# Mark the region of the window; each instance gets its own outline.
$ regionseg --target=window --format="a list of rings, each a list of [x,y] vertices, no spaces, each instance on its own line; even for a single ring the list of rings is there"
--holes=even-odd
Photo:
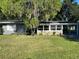
[[[44,30],[49,30],[49,26],[48,25],[44,25]]]
[[[61,30],[61,25],[57,25],[57,30]]]
[[[56,25],[55,27],[55,25],[51,25],[51,30],[55,30]]]
[[[43,26],[41,24],[38,28],[38,30],[43,30]]]
[[[75,25],[70,25],[68,28],[69,30],[74,31],[75,29]]]

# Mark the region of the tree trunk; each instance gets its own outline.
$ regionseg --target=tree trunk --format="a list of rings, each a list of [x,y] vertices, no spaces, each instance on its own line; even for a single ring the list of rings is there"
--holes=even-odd
[[[33,27],[31,30],[31,35],[35,36],[34,35],[35,33],[35,29]]]

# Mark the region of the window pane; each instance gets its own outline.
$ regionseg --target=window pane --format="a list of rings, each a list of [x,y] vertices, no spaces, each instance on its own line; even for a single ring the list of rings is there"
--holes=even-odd
[[[41,24],[38,28],[38,30],[43,30],[43,26]]]
[[[61,25],[57,25],[57,30],[61,30]]]
[[[45,25],[44,28],[44,30],[49,30],[49,26],[47,25]]]
[[[75,28],[75,25],[71,25],[67,28],[70,30],[73,30],[74,32]]]
[[[55,30],[55,25],[51,25],[51,30]]]

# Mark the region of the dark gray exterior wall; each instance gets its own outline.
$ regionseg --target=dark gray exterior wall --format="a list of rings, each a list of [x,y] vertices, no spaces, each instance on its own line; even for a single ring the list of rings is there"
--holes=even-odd
[[[25,31],[25,27],[23,23],[21,22],[12,22],[6,21],[8,22],[0,22],[0,34],[24,34],[26,30]]]
[[[24,24],[16,24],[16,33],[19,34],[25,34],[26,30]]]

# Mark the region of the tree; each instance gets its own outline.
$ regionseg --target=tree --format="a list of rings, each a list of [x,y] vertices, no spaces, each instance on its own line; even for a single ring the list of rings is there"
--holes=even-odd
[[[19,19],[23,19],[26,27],[30,29],[37,27],[37,26],[39,23],[40,20],[41,22],[41,19],[47,21],[49,21],[49,19],[52,20],[52,17],[53,19],[59,10],[60,12],[61,4],[60,0],[0,0],[1,1],[0,4],[1,10],[3,13],[7,18],[8,19],[13,18],[11,17]]]
[[[60,0],[43,0],[42,4],[43,2],[42,7],[39,8],[40,11],[39,12],[40,16],[39,17],[40,21],[41,19],[47,21],[52,20],[56,15],[59,10],[60,12],[61,4]]]
[[[14,19],[17,15],[19,19],[22,15],[24,11],[23,4],[22,5],[22,0],[1,0],[0,3],[0,7],[2,12],[7,18],[8,21],[11,17],[14,17]]]
[[[26,34],[30,34],[34,35],[35,34],[35,30],[38,26],[39,24],[39,20],[38,22],[37,18],[33,18],[29,20],[29,19],[26,18],[24,21],[24,23],[26,27],[26,28],[29,33]],[[28,24],[28,25],[27,26],[27,24]],[[30,31],[29,32],[29,30],[30,30]]]
[[[69,20],[72,21],[77,21],[77,18],[79,18],[79,4],[78,6],[77,2],[74,1],[76,0],[71,0],[70,3],[68,3],[66,4],[70,4],[68,5],[71,12],[72,18]],[[73,19],[74,20],[72,20],[72,19]]]
[[[2,12],[0,8],[0,21],[7,19],[6,18],[4,14]]]
[[[59,11],[55,19],[55,20],[66,21],[68,21],[71,17],[71,12],[69,6],[69,4],[67,4],[71,1],[69,0],[65,0],[67,1],[64,1],[61,9],[60,12]]]
[[[76,0],[64,0],[61,10],[57,15],[56,18],[59,18],[60,20],[71,21],[69,22],[77,21],[79,17],[79,13],[78,15],[79,11],[78,12],[79,8],[79,5],[74,1]]]

